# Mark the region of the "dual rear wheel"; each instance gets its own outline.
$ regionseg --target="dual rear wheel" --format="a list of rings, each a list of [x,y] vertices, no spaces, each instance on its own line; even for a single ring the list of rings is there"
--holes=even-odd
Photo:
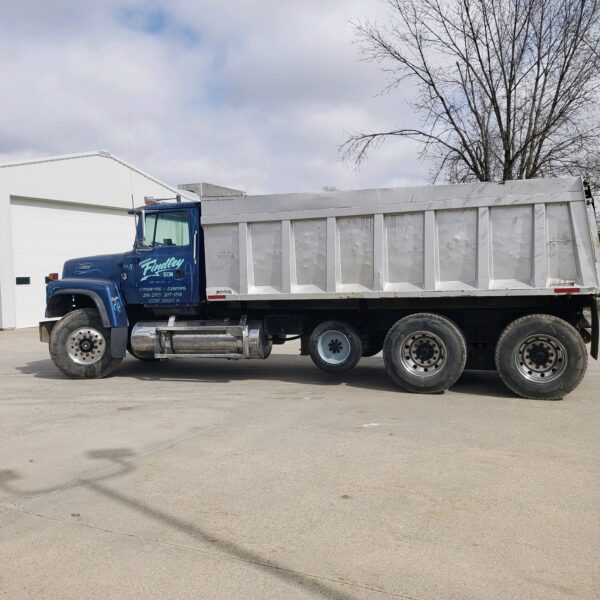
[[[522,397],[538,399],[560,399],[578,386],[585,372],[587,365],[587,350],[580,334],[571,324],[555,316],[544,314],[534,314],[517,319],[508,325],[501,334],[495,347],[495,362],[499,375],[508,388]],[[397,386],[407,392],[432,394],[443,392],[456,382],[465,368],[467,357],[467,345],[464,335],[455,323],[446,317],[431,313],[418,313],[400,319],[388,332],[383,342],[383,355],[386,371]],[[309,352],[313,361],[321,369],[330,373],[344,373],[354,368],[362,356],[370,356],[378,352],[381,343],[368,336],[361,336],[354,325],[339,321],[328,321],[316,326],[309,339]]]
[[[569,323],[555,316],[544,314],[536,314],[522,317],[514,321],[505,328],[496,344],[495,361],[498,373],[507,387],[520,396],[528,398],[553,400],[562,398],[578,386],[585,373],[587,366],[587,349],[579,332]]]
[[[390,378],[403,390],[416,393],[440,393],[452,386],[463,372],[467,357],[467,348],[465,338],[459,328],[449,319],[440,315],[427,313],[408,316],[398,321],[389,331],[384,341],[383,354],[385,367]]]

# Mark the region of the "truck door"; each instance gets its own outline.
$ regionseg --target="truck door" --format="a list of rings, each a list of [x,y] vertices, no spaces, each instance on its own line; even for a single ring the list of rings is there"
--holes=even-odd
[[[177,306],[197,304],[199,300],[198,238],[199,222],[198,209],[179,208],[156,210],[149,209],[144,211],[145,227],[145,236],[134,252],[135,256],[132,262],[133,272],[132,277],[138,302],[147,306]]]

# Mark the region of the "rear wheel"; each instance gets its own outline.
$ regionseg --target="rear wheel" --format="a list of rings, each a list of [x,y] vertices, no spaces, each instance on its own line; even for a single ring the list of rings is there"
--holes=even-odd
[[[507,326],[497,342],[495,354],[496,367],[501,378],[506,385],[519,396],[534,399],[560,399],[577,387],[584,375],[587,367],[587,350],[581,336],[574,327],[562,319],[551,315],[537,314],[519,318]]]
[[[101,378],[110,374],[121,362],[122,358],[112,358],[110,350],[110,329],[104,328],[95,309],[86,308],[73,311],[61,319],[52,330],[49,345],[51,359],[57,368],[67,376],[74,379]]]
[[[467,352],[464,335],[452,321],[440,315],[427,313],[420,313],[405,317],[396,323],[389,331],[385,339],[383,350],[384,363],[389,376],[402,390],[418,393],[438,393],[447,389],[455,383],[460,376],[466,363]]]
[[[362,343],[357,329],[348,323],[340,321],[328,321],[318,325],[311,334],[309,340],[309,353],[316,366],[322,370],[331,373],[345,373],[355,367],[362,355]]]

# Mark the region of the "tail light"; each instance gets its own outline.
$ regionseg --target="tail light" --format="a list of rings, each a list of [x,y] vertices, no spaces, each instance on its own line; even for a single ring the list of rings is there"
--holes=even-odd
[[[49,273],[45,278],[45,282],[46,284],[50,282],[51,281],[55,281],[59,279],[59,273]]]

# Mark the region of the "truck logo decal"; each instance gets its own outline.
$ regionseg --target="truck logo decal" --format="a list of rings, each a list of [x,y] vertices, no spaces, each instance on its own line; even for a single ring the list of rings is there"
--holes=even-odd
[[[149,258],[142,261],[139,264],[142,270],[142,276],[140,281],[144,281],[152,277],[173,277],[173,271],[181,268],[184,263],[184,259],[178,259],[174,257],[171,257],[161,262],[153,258]]]
[[[118,296],[112,296],[111,299],[114,310],[119,313],[122,311],[122,307],[120,299]]]

